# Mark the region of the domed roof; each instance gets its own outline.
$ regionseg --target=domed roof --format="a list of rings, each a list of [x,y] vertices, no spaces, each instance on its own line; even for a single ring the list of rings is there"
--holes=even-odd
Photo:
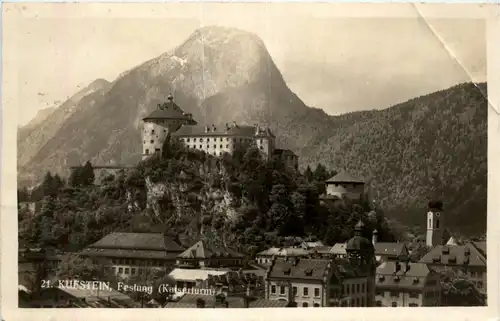
[[[354,231],[355,231],[355,235],[347,242],[346,247],[346,251],[362,251],[373,250],[373,245],[371,241],[361,235],[363,230],[364,226],[363,222],[360,220],[356,225]]]

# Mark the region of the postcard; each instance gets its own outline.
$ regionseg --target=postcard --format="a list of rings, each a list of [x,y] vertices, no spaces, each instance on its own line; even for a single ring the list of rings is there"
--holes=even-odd
[[[486,319],[498,317],[498,189],[500,78],[500,6],[476,4],[228,3],[8,3],[3,5],[2,130],[1,316],[4,320],[125,319],[260,319],[270,318],[319,319],[334,315],[347,320],[374,318],[415,319],[423,318]]]

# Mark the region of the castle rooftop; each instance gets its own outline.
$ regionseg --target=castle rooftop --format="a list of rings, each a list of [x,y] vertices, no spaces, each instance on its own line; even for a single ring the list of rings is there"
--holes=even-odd
[[[192,114],[186,113],[174,102],[173,97],[169,94],[167,103],[159,104],[157,105],[157,109],[150,113],[147,117],[143,118],[143,121],[156,120],[188,120],[190,124],[195,125],[198,123],[192,118]]]

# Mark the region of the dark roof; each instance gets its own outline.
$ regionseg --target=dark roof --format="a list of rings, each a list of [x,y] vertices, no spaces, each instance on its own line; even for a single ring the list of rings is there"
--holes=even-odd
[[[177,256],[180,258],[190,259],[211,258],[229,258],[233,257],[237,258],[241,258],[245,255],[233,250],[226,247],[222,247],[214,246],[210,245],[203,241],[198,241],[198,242]]]
[[[486,241],[473,241],[475,242],[471,242],[486,258],[487,256],[487,250]]]
[[[80,252],[82,256],[105,257],[127,258],[148,259],[171,260],[175,260],[179,252],[168,252],[164,250],[144,250],[122,249],[113,249],[91,248],[87,248]]]
[[[179,301],[175,302],[168,302],[165,306],[165,308],[197,308],[197,300],[201,299],[205,301],[205,308],[213,308],[218,306],[222,308],[222,305],[216,303],[215,296],[192,294],[185,294]],[[248,308],[265,308],[286,307],[288,303],[286,301],[259,299],[248,298],[249,302],[248,303]],[[244,308],[244,297],[230,297],[225,298],[228,303],[228,308]]]
[[[169,101],[163,104],[159,104],[155,110],[142,120],[146,121],[156,119],[174,119],[185,120],[190,121],[191,124],[196,124],[196,121],[192,120],[192,115],[184,112],[173,100],[169,100]]]
[[[404,243],[384,242],[376,242],[374,245],[375,251],[375,255],[394,256],[400,256],[404,254],[405,245]]]
[[[173,252],[180,252],[184,250],[181,246],[176,243],[171,237],[162,233],[125,233],[115,232],[107,235],[97,242],[89,246],[90,248],[111,249],[145,250],[151,250]]]
[[[344,171],[343,171],[339,173],[326,181],[326,183],[364,183],[364,181],[360,179],[354,177],[348,173]]]
[[[369,273],[370,271],[354,265],[350,263],[348,259],[347,259],[338,258],[334,261],[336,265],[341,277],[345,279],[346,278],[353,278],[366,277]]]
[[[379,287],[392,287],[412,289],[419,289],[425,287],[426,278],[433,270],[423,263],[410,263],[407,269],[405,263],[389,262],[385,262],[377,267],[376,286]],[[396,264],[399,264],[399,269],[396,273]]]
[[[270,268],[268,276],[269,278],[292,279],[316,280],[321,281],[329,274],[330,267],[334,263],[330,260],[320,259],[298,259],[276,258],[274,263]]]
[[[466,243],[465,245],[438,245],[428,252],[419,262],[438,265],[464,265],[482,267],[486,267],[486,257],[475,246],[470,243]]]
[[[181,126],[177,131],[172,134],[174,136],[221,136],[264,137],[274,137],[274,134],[267,128],[261,128],[259,134],[256,133],[257,129],[256,126],[243,125],[235,124],[224,124],[220,125],[207,125],[205,126],[199,125],[194,126],[188,125]],[[208,133],[206,130],[208,126]]]
[[[373,249],[373,245],[371,241],[364,237],[359,235],[356,235],[347,241],[346,246],[346,250],[349,251],[370,251],[370,253]]]
[[[273,152],[274,155],[279,156],[286,155],[293,156],[297,157],[297,156],[294,152],[289,149],[275,149]]]

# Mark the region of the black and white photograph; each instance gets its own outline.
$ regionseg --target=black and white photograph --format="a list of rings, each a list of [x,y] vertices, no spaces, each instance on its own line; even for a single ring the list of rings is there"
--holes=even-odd
[[[446,10],[412,4],[383,4],[377,12],[359,5],[318,3],[12,3],[3,5],[3,104],[15,118],[3,118],[3,125],[16,123],[17,139],[14,149],[17,169],[8,188],[18,193],[11,212],[17,222],[2,239],[2,249],[17,247],[17,284],[10,278],[8,293],[16,293],[18,309],[48,308],[167,309],[482,307],[497,303],[488,301],[487,237],[488,181],[488,46],[487,6],[470,6],[467,17],[439,15]]]

